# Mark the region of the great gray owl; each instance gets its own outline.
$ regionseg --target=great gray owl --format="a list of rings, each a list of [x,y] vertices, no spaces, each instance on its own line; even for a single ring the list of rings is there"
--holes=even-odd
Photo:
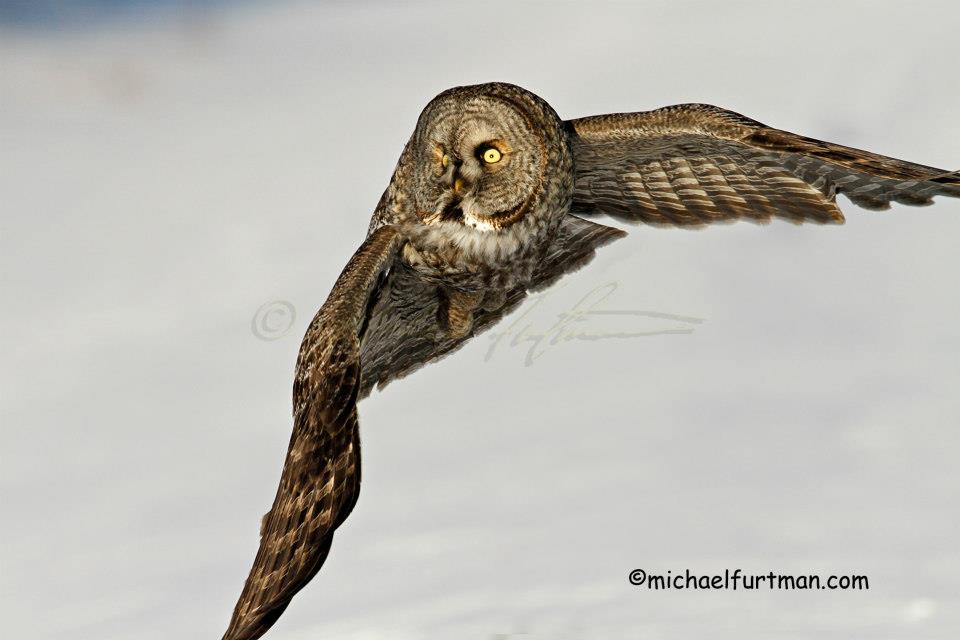
[[[367,238],[351,258],[307,330],[300,349],[293,390],[293,432],[275,501],[261,523],[261,544],[223,640],[247,640],[262,636],[324,563],[335,531],[355,506],[360,484],[360,449],[356,403],[371,390],[453,350],[515,307],[528,291],[541,288],[590,260],[595,249],[624,233],[573,215],[606,214],[624,221],[691,227],[743,218],[763,223],[775,216],[795,222],[841,223],[844,219],[834,200],[838,192],[867,209],[887,209],[892,201],[913,205],[930,204],[934,195],[960,197],[960,175],[777,130],[730,111],[702,104],[677,105],[647,112],[608,115],[563,121],[543,99],[515,85],[493,83],[445,90],[426,106],[372,217]]]

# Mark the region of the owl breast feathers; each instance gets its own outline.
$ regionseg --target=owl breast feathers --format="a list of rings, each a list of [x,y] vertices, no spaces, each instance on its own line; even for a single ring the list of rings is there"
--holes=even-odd
[[[293,433],[273,506],[263,519],[258,551],[223,640],[250,640],[263,635],[324,563],[335,531],[355,506],[360,487],[360,445],[356,402],[371,391],[451,352],[513,310],[529,291],[544,288],[566,273],[587,263],[597,248],[625,234],[581,217],[602,213],[624,222],[690,227],[744,219],[765,224],[775,216],[792,222],[843,223],[836,199],[839,192],[866,209],[887,209],[891,202],[926,206],[937,195],[960,197],[960,175],[778,130],[724,109],[700,104],[677,105],[645,112],[606,115],[563,121],[543,99],[515,85],[495,83],[451,89],[440,94],[425,107],[371,220],[368,236],[346,266],[303,338],[295,373]]]

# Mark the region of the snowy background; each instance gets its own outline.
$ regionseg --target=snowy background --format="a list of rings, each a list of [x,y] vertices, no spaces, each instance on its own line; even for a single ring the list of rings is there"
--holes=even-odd
[[[667,3],[339,3],[1,2],[0,9],[0,253],[2,374],[0,615],[6,637],[38,640],[220,638],[254,555],[260,518],[272,501],[290,430],[290,387],[299,338],[356,245],[423,105],[448,86],[494,80],[514,81],[544,96],[564,118],[698,100],[722,105],[778,127],[939,167],[960,169],[959,5],[949,2]],[[329,562],[267,636],[270,640],[754,638],[956,638],[960,628],[960,287],[960,201],[939,200],[933,207],[864,212],[843,201],[845,227],[740,224],[698,231],[639,228],[500,326],[541,334],[597,287],[611,292],[601,307],[698,318],[588,317],[578,330],[666,333],[630,339],[572,340],[548,348],[528,367],[528,346],[481,337],[453,356],[361,403],[365,485],[358,506],[337,535]],[[652,592],[627,584],[630,569],[866,574],[870,591]]]

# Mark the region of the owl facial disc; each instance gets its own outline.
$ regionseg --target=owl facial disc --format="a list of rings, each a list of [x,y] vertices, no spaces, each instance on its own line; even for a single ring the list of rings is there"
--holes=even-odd
[[[533,125],[531,117],[521,104],[502,96],[480,93],[471,87],[443,93],[429,104],[422,114],[414,137],[421,175],[416,210],[421,221],[429,225],[451,222],[484,233],[496,232],[510,227],[525,217],[543,190],[543,176],[548,159],[542,131]]]

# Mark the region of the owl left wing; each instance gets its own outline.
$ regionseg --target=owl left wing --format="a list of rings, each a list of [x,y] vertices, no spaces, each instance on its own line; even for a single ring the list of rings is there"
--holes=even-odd
[[[326,301],[312,321],[301,345],[293,388],[294,427],[273,508],[263,518],[259,549],[223,640],[251,640],[264,634],[283,612],[295,594],[311,580],[327,557],[335,529],[347,518],[357,500],[360,481],[360,461],[358,423],[356,404],[360,386],[360,341],[367,324],[368,311],[388,269],[393,265],[402,240],[394,227],[382,227],[369,236],[347,264]]]
[[[837,193],[844,193],[853,203],[868,209],[887,209],[892,201],[910,205],[929,205],[935,195],[960,197],[960,172],[949,172],[778,130],[733,112],[703,104],[683,104],[645,112],[595,116],[567,121],[575,163],[575,189],[571,211],[584,214],[605,213],[622,220],[658,225],[695,226],[738,219],[766,222],[775,216],[795,222],[842,223],[844,219],[834,200]]]

